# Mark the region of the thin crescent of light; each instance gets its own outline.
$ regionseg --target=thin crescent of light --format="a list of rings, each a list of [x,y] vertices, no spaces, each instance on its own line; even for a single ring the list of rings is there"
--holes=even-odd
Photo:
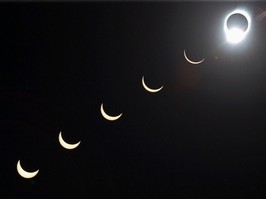
[[[77,147],[79,146],[77,145],[79,145],[81,141],[77,142],[79,143],[74,144],[70,144],[64,141],[64,139],[62,137],[62,133],[60,130],[59,137],[59,141],[61,145],[61,146],[67,149],[73,149]]]
[[[184,49],[184,56],[187,61],[192,64],[198,64],[202,63],[205,59],[203,59],[199,61],[193,61],[188,58]]]
[[[248,25],[247,29],[244,33],[244,38],[247,35],[250,30],[251,22],[251,18],[249,14],[243,9],[237,9],[235,10],[227,15],[227,16],[224,21],[224,31],[227,37],[227,34],[228,36],[230,30],[228,29],[227,25],[227,21],[231,15],[236,14],[240,14],[244,16],[247,20],[248,21]]]
[[[20,160],[18,160],[17,165],[17,170],[20,176],[21,176],[28,179],[31,178],[35,177],[39,171],[39,170],[34,171],[36,172],[28,172],[26,171],[21,167]]]
[[[156,89],[152,89],[148,87],[145,83],[144,78],[144,76],[142,76],[142,84],[145,90],[148,90],[146,91],[154,93],[160,91],[163,87],[162,85],[160,88]]]
[[[103,117],[108,120],[110,121],[114,121],[118,119],[122,116],[122,113],[116,116],[111,116],[107,114],[104,110],[103,105],[103,104],[102,102],[100,109],[100,111]]]

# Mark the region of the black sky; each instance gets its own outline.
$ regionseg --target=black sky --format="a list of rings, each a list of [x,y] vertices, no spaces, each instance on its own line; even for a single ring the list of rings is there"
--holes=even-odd
[[[184,199],[201,198],[263,198],[266,182],[266,39],[266,18],[258,17],[266,8],[265,2],[223,2],[218,3],[204,2],[89,2],[69,3],[0,3],[0,123],[1,179],[0,198],[117,198],[180,198]],[[245,8],[252,16],[251,30],[246,39],[240,44],[233,46],[226,43],[223,31],[223,21],[227,14],[240,7]],[[19,158],[25,169],[31,171],[40,169],[39,174],[33,179],[24,179],[17,174],[16,165]],[[81,140],[80,146],[73,150],[64,150],[59,144],[57,138],[60,131],[64,133],[64,138],[72,144]],[[100,114],[100,103],[105,105],[106,112],[116,114],[123,113],[122,117],[114,122],[107,121]],[[144,75],[147,84],[154,88],[165,85],[159,93],[149,93],[143,89],[140,78]],[[202,64],[194,65],[187,62],[183,56],[184,48],[193,60],[206,59]]]

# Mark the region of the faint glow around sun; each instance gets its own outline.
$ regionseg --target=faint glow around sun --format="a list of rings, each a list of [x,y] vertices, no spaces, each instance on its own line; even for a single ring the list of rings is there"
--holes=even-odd
[[[224,30],[226,37],[226,38],[229,43],[236,44],[244,40],[244,39],[250,30],[251,23],[251,19],[249,14],[244,10],[238,10],[240,9],[236,10],[227,15],[227,16],[224,21]],[[244,32],[242,29],[235,27],[229,29],[227,25],[227,22],[230,16],[234,14],[240,14],[244,16],[247,20],[248,23],[247,28]]]

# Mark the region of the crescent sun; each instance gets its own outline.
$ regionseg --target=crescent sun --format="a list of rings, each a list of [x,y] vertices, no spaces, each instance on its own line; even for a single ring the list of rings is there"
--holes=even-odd
[[[186,54],[186,52],[184,49],[184,56],[187,61],[192,64],[198,64],[202,63],[205,59],[203,59],[199,61],[193,61],[188,58]]]
[[[17,165],[17,171],[19,174],[21,176],[28,179],[31,178],[35,177],[39,171],[39,170],[34,171],[36,172],[28,172],[26,171],[21,167],[20,160],[18,160]]]
[[[103,105],[103,104],[102,102],[100,109],[100,111],[103,117],[108,120],[110,121],[114,121],[118,119],[122,116],[122,113],[116,116],[111,116],[107,114],[104,110]]]
[[[144,78],[144,76],[142,76],[142,84],[145,90],[148,90],[146,91],[154,93],[160,91],[163,87],[162,85],[160,88],[156,89],[152,89],[148,87],[145,83]]]
[[[70,144],[64,141],[64,139],[62,137],[62,133],[60,130],[59,137],[59,142],[61,146],[67,149],[73,149],[77,147],[79,146],[77,145],[79,145],[81,141],[77,142],[79,143],[74,144]]]

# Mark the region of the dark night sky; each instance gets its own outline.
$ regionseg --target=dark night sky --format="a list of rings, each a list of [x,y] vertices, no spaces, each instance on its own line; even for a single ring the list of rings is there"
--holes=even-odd
[[[222,3],[198,2],[183,3],[179,2],[95,2],[69,3],[0,3],[0,132],[1,178],[0,198],[14,199],[21,198],[94,198],[121,198],[125,199],[148,198],[212,199],[223,198],[263,198],[266,181],[266,17],[258,17],[266,8],[266,2],[226,2]],[[232,46],[226,42],[223,30],[224,17],[240,5],[250,13],[252,20],[251,31],[242,43]],[[29,171],[40,170],[37,176],[31,179],[25,179],[19,176],[16,170],[16,163],[20,159],[24,169]],[[80,146],[73,150],[65,150],[58,144],[58,134],[61,130],[67,142],[74,143],[81,140]],[[112,122],[105,120],[100,113],[100,103],[104,103],[106,112],[115,114],[124,113],[119,120]],[[144,74],[147,84],[154,88],[165,85],[159,93],[149,93],[141,86],[141,78]],[[183,57],[184,48],[193,60],[206,59],[203,63],[196,65],[189,64]]]

